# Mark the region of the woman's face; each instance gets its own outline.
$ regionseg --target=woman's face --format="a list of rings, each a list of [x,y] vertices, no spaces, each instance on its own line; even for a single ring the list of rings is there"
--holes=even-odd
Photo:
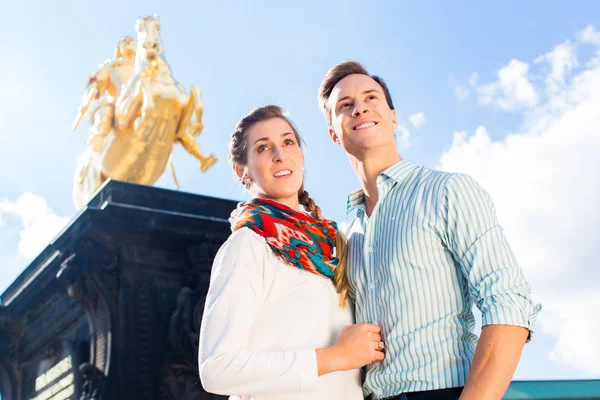
[[[298,209],[298,192],[303,182],[303,174],[304,160],[303,153],[297,138],[290,124],[282,118],[274,118],[256,123],[247,130],[247,166],[237,173],[252,181],[251,191],[258,197],[262,197],[276,201],[296,210]]]

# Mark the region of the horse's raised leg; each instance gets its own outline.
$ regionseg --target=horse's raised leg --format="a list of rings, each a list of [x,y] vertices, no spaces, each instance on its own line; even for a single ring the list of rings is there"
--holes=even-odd
[[[201,100],[199,87],[195,85],[190,88],[190,94],[188,102],[184,108],[182,113],[177,131],[177,139],[182,145],[186,151],[200,161],[201,170],[204,172],[217,162],[217,158],[213,155],[206,157],[203,155],[194,137],[199,136],[203,129],[202,119],[204,107]],[[195,115],[195,119],[191,118]]]
[[[186,151],[197,159],[200,163],[201,171],[206,172],[210,167],[216,163],[217,159],[214,155],[210,155],[209,157],[205,157],[202,153],[195,139],[188,134],[186,134],[178,138],[178,140],[182,145]]]

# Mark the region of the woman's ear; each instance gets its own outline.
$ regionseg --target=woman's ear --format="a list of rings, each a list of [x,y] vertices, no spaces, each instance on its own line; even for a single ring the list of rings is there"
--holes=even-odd
[[[248,173],[248,171],[246,167],[241,167],[243,166],[236,165],[234,168],[235,172],[243,186],[247,189],[249,189],[250,188],[252,184],[252,180]]]
[[[239,179],[242,180],[244,179],[245,172],[245,168],[238,165],[234,165],[234,170]]]

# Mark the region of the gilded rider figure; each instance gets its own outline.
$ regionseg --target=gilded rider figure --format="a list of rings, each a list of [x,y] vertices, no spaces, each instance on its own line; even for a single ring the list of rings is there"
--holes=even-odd
[[[147,185],[156,184],[169,164],[178,188],[177,178],[170,159],[174,145],[178,143],[191,155],[199,161],[201,171],[205,172],[218,160],[214,155],[204,156],[196,140],[203,130],[202,118],[204,109],[199,86],[191,85],[188,91],[172,77],[171,69],[164,58],[160,34],[160,26],[157,15],[138,19],[136,23],[137,40],[124,36],[117,45],[115,57],[103,63],[96,72],[89,76],[88,84],[72,128],[76,130],[83,117],[91,111],[91,127],[88,137],[88,148],[78,159],[74,175],[73,200],[77,208],[83,207],[99,187],[108,179],[113,179]]]
[[[115,103],[119,96],[124,85],[126,85],[134,74],[134,66],[136,51],[136,41],[130,37],[122,37],[116,47],[114,59],[110,59],[101,64],[98,70],[89,76],[87,89],[82,98],[82,102],[78,110],[77,116],[71,129],[76,130],[81,121],[96,101],[101,100],[100,104],[92,111],[91,122],[91,127],[88,137],[88,142],[96,153],[101,153],[104,139],[114,125],[114,115]]]

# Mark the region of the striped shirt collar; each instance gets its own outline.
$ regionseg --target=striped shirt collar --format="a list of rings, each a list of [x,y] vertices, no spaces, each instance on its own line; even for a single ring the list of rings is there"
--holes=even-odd
[[[379,188],[382,184],[386,184],[391,181],[395,183],[400,183],[408,177],[408,175],[418,166],[404,159],[393,164],[381,172],[377,179],[377,185]],[[354,209],[365,211],[365,198],[363,189],[360,188],[350,193],[348,197],[347,204],[347,214],[350,214]]]

